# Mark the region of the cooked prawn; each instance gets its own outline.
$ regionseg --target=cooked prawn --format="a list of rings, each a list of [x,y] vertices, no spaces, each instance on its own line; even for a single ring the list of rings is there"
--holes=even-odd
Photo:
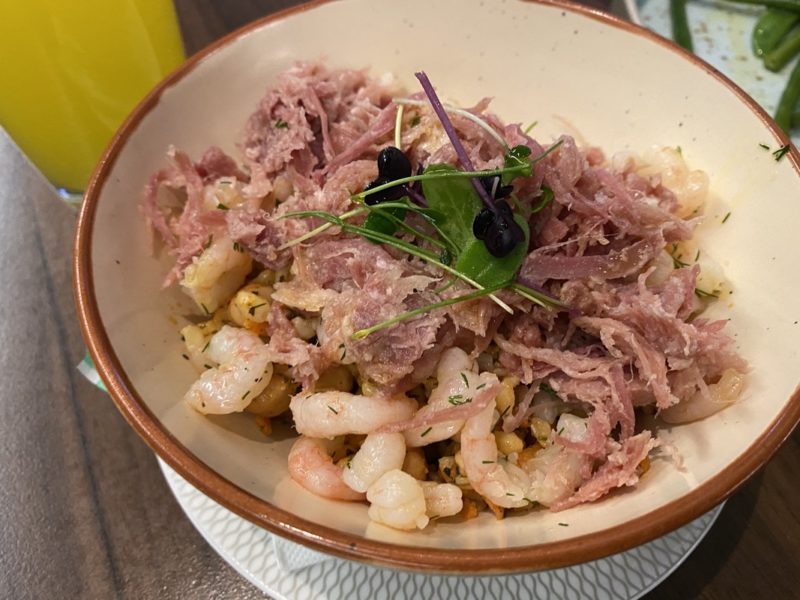
[[[243,411],[253,399],[262,392],[271,379],[273,370],[267,347],[258,336],[246,330],[225,325],[212,336],[204,353],[209,361],[219,365],[207,370],[194,382],[184,397],[185,401],[199,412],[206,414],[224,414]]]
[[[422,487],[426,504],[426,513],[429,518],[438,518],[452,516],[459,513],[463,509],[462,490],[458,486],[448,483],[438,483],[431,481],[424,481],[420,483]]]
[[[406,453],[406,446],[402,433],[371,433],[366,438],[360,448],[348,463],[343,473],[343,481],[352,489],[359,492],[364,492],[385,473],[389,471],[402,468]]]
[[[450,348],[443,353],[437,366],[437,385],[431,393],[427,404],[417,412],[417,417],[431,415],[464,399],[477,387],[481,384],[476,373],[472,372],[472,361],[466,353],[459,348]],[[440,422],[429,426],[425,425],[404,431],[406,442],[409,447],[419,447],[451,438],[459,432],[464,424],[464,419]]]
[[[423,529],[430,521],[426,513],[426,504],[424,492],[420,482],[401,470],[395,469],[384,474],[367,490],[367,499],[370,503],[368,514],[371,520],[402,530]]]
[[[252,266],[252,260],[249,254],[237,250],[229,237],[220,235],[217,239],[212,238],[211,243],[201,254],[193,259],[193,263],[187,267],[180,283],[183,289],[206,314],[210,314],[230,298],[242,285]]]
[[[498,461],[499,454],[495,437],[492,431],[494,420],[495,407],[492,403],[476,415],[468,419],[461,432],[461,453],[468,481],[474,490],[498,506],[509,508],[522,507],[528,505],[527,494],[530,485],[530,479],[523,470],[510,463]]]
[[[364,494],[355,491],[346,485],[342,478],[343,468],[334,464],[331,454],[341,442],[326,440],[314,439],[304,436],[300,436],[293,445],[288,455],[288,471],[293,480],[312,493],[326,498],[338,500],[357,501],[364,499]]]
[[[339,435],[352,434],[368,434],[385,425],[410,418],[418,406],[415,401],[405,396],[386,397],[382,396],[366,396],[337,391],[325,391],[314,393],[302,393],[293,397],[290,404],[296,430],[301,434],[317,438],[331,438]]]

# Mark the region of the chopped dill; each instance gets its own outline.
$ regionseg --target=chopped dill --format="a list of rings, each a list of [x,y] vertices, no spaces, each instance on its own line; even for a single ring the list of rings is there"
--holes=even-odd
[[[790,143],[782,146],[772,153],[773,156],[776,162],[779,162],[789,151],[791,147]]]

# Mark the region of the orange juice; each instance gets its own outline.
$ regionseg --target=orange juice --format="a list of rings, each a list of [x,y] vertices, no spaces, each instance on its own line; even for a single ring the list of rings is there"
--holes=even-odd
[[[6,0],[0,7],[0,123],[28,156],[56,186],[75,191],[84,190],[92,169],[115,130],[130,111],[154,84],[183,60],[184,54],[174,9],[170,0]]]

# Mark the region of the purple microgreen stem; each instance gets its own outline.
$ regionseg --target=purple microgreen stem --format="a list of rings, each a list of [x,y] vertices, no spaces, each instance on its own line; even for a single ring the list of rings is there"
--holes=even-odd
[[[414,74],[420,82],[425,93],[429,100],[434,111],[442,124],[443,128],[448,136],[463,168],[468,171],[475,171],[474,167],[466,151],[461,142],[449,117],[433,87],[428,77],[423,70]],[[493,200],[480,182],[472,178],[471,183],[485,206],[497,214],[497,209]]]

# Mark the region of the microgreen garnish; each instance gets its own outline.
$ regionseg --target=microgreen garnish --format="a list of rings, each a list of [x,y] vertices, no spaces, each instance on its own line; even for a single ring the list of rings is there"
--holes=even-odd
[[[420,434],[420,437],[425,437],[432,429],[432,427],[428,427],[425,431]]]
[[[339,415],[338,411],[331,406],[329,405],[327,405],[328,409],[335,414]]]
[[[542,186],[542,192],[541,196],[539,200],[530,210],[531,214],[539,213],[542,210],[553,200],[554,196],[553,190],[546,186]]]
[[[790,143],[782,146],[772,153],[773,156],[776,162],[780,161],[789,151],[791,147]]]
[[[378,177],[362,192],[352,195],[351,199],[360,206],[341,215],[323,211],[303,211],[284,214],[281,218],[314,217],[327,221],[313,230],[282,245],[279,250],[286,249],[311,238],[334,226],[373,242],[393,247],[437,267],[453,278],[435,293],[440,294],[459,279],[474,290],[407,311],[354,333],[353,339],[361,339],[374,332],[429,311],[487,296],[512,315],[512,308],[494,294],[501,289],[507,289],[544,308],[563,307],[563,303],[544,292],[515,282],[516,275],[528,253],[530,237],[528,218],[548,205],[554,199],[552,190],[543,186],[537,204],[514,213],[505,198],[512,194],[511,181],[517,177],[531,175],[534,164],[560,146],[560,140],[532,159],[530,147],[521,145],[508,149],[501,137],[498,141],[505,147],[504,168],[475,171],[447,115],[447,111],[462,113],[452,107],[443,107],[425,74],[416,74],[433,108],[456,151],[464,172],[449,165],[430,165],[414,175],[408,157],[399,149],[403,123],[402,105],[425,103],[419,100],[397,99],[398,113],[395,123],[395,146],[384,147],[378,155]],[[432,228],[432,232],[404,222],[408,212],[413,212]],[[495,134],[500,136],[490,125],[471,113],[463,115]],[[349,219],[367,213],[367,217],[362,225],[353,224]],[[411,236],[395,237],[395,233],[401,229]],[[421,182],[422,194],[412,184]]]
[[[538,121],[534,121],[524,128],[523,133],[527,135],[538,123]]]
[[[229,207],[222,203],[218,203],[216,207],[217,209],[222,210],[229,210]]]
[[[499,417],[501,419],[506,415],[511,408],[511,405],[507,406],[506,407],[502,412]]]
[[[401,103],[397,108],[395,126],[395,147],[401,148],[402,121],[403,117],[404,107]]]
[[[448,402],[453,405],[457,406],[473,402],[472,401],[472,398],[464,398],[462,394],[455,394],[448,397]]]
[[[210,344],[210,339],[209,342],[208,340],[202,349],[201,352],[205,352],[208,348]]]
[[[504,161],[505,168],[514,167],[527,167],[519,173],[507,173],[501,176],[501,180],[503,184],[508,184],[518,175],[530,176],[531,172],[531,165],[529,161],[531,150],[528,146],[522,145],[517,145],[512,148],[505,154]]]
[[[468,154],[463,146],[451,121],[426,73],[421,71],[414,74],[419,81],[429,101],[434,112],[440,120],[441,124],[453,147],[463,168],[468,171],[474,171],[474,167]],[[496,213],[497,209],[493,200],[488,193],[478,181],[474,179],[470,181],[485,207]]]
[[[201,308],[203,309],[206,315],[210,315],[211,314],[207,307],[202,303],[200,303]]]
[[[435,266],[460,279],[469,285],[479,290],[486,289],[482,285],[463,273],[439,261],[437,256],[429,251],[405,241],[379,232],[369,230],[364,227],[356,226],[343,222],[341,218],[324,211],[301,211],[284,214],[283,218],[292,217],[318,217],[326,220],[340,227],[345,231],[357,234],[369,240],[378,241],[402,250]],[[512,315],[513,311],[508,305],[496,298],[492,297],[495,302]],[[465,296],[461,300],[472,299]]]
[[[721,222],[723,224],[730,218],[731,214],[731,212],[728,212],[723,218]]]
[[[488,460],[484,460],[483,459],[482,464],[494,464],[495,462],[496,461]]]
[[[407,311],[389,319],[382,321],[370,327],[359,330],[353,333],[352,337],[355,339],[362,339],[374,332],[390,326],[415,316],[429,312],[433,310],[458,303],[475,299],[482,297],[487,296],[500,289],[503,286],[495,286],[490,288],[486,288],[466,294],[438,302],[429,304],[410,311]]]
[[[759,143],[758,146],[765,150],[770,150],[770,146],[764,143]]]
[[[287,122],[282,119],[279,118],[275,123],[275,128],[282,129],[287,129],[289,125],[288,124]]]
[[[700,254],[701,253],[700,249],[698,249],[695,256],[694,261],[695,262],[697,262],[699,260]]]
[[[189,360],[189,356],[185,354],[180,355],[186,360],[188,361]]]
[[[344,343],[343,343],[338,346],[338,348],[343,351],[342,352],[340,357],[340,361],[342,361],[345,359],[347,351],[346,347]]]
[[[242,395],[241,400],[245,400],[250,393],[250,390],[248,390]]]
[[[563,527],[567,527],[570,526],[566,523],[559,522],[558,525]]]
[[[234,241],[233,246],[234,251],[242,253],[245,251],[243,246],[237,242],[235,242]]]
[[[442,107],[446,112],[456,114],[472,121],[483,129],[500,144],[504,148],[508,147],[505,141],[501,136],[490,124],[473,113],[461,108],[443,104]],[[396,98],[392,100],[401,109],[403,105],[424,106],[428,104],[426,101],[407,98]],[[419,123],[419,116],[415,114],[416,124],[412,119],[411,127]]]
[[[257,309],[267,305],[267,303],[266,302],[251,306],[248,310],[249,314],[252,316],[254,316]]]
[[[486,385],[486,383],[482,383],[476,387],[476,390],[479,390],[485,387]]]
[[[465,373],[461,372],[460,375],[466,387],[469,388],[469,381]]]

